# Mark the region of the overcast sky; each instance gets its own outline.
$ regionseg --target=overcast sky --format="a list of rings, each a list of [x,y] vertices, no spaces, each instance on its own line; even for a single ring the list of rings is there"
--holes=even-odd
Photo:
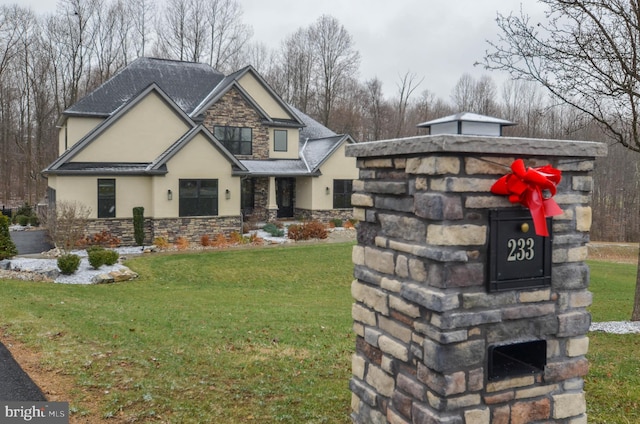
[[[254,28],[254,39],[264,43],[270,48],[278,48],[282,40],[300,27],[307,27],[323,14],[333,15],[350,33],[361,56],[361,62],[359,78],[362,82],[377,76],[383,83],[383,90],[388,97],[396,94],[399,77],[409,71],[424,79],[417,91],[429,90],[448,102],[452,88],[463,74],[468,73],[477,78],[485,74],[492,76],[498,85],[502,83],[504,76],[472,65],[481,60],[488,46],[486,40],[496,40],[497,30],[495,19],[498,12],[506,15],[513,11],[518,12],[522,3],[526,12],[534,17],[542,15],[542,7],[534,0],[282,0],[238,0],[244,11],[244,22]],[[19,0],[20,5],[31,6],[36,12],[55,12],[56,0]],[[12,4],[15,0],[0,0],[0,4]]]

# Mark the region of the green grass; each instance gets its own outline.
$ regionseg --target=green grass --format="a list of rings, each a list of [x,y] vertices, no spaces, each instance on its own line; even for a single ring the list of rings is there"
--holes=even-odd
[[[115,417],[131,420],[182,423],[221,422],[349,423],[350,395],[348,388],[351,367],[350,358],[355,342],[351,327],[351,244],[325,244],[288,248],[271,248],[190,254],[154,255],[129,260],[128,265],[142,275],[138,281],[110,285],[80,286],[0,280],[0,322],[6,332],[43,354],[45,367],[73,376],[77,387],[69,401],[76,415],[89,414],[85,401],[99,399],[102,418]],[[640,423],[640,335],[611,335],[591,332],[589,357],[591,368],[585,382],[590,423]],[[590,261],[593,321],[626,320],[631,314],[636,266]]]
[[[630,424],[640,422],[640,339],[640,335],[635,334],[623,335],[614,335],[595,332],[589,334],[590,342],[589,352],[587,356],[590,362],[590,371],[585,380],[585,386],[589,423],[598,424]],[[593,321],[618,321],[629,320],[633,306],[636,272],[636,265],[590,261],[591,278],[590,289],[593,294],[593,304],[590,308]]]
[[[593,303],[590,310],[594,322],[605,321],[622,321],[630,319],[633,305],[634,292],[636,275],[636,265],[618,263],[589,261],[591,279],[589,288],[593,295]]]
[[[350,284],[352,279],[351,244],[341,244],[152,256],[130,260],[128,265],[142,275],[138,281],[113,285],[81,286],[5,281],[1,283],[0,316],[9,333],[46,354],[46,366],[73,375],[80,387],[103,396],[103,417],[121,416],[143,420],[183,423],[217,422],[234,423],[245,422],[332,423],[349,422],[350,394],[348,389],[351,355],[355,344],[350,315]],[[82,399],[70,399],[72,409],[85,414]]]

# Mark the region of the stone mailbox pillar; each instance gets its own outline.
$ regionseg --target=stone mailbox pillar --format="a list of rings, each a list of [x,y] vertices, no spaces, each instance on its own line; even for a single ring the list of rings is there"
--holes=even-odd
[[[352,284],[354,330],[357,336],[350,385],[352,393],[352,418],[355,423],[519,424],[533,422],[587,424],[583,379],[587,372],[588,331],[590,323],[589,269],[585,263],[591,218],[592,171],[595,157],[606,155],[606,145],[589,142],[453,135],[437,135],[349,145],[347,155],[357,157],[360,177],[353,185],[352,202],[356,219],[360,220],[353,256],[355,279]],[[528,210],[490,192],[493,182],[510,172],[509,165],[519,157],[530,167],[550,165],[563,172],[555,199],[564,213],[549,220],[550,237],[535,237]]]

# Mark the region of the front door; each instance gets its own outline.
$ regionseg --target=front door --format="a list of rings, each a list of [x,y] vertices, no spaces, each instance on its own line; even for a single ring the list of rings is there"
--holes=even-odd
[[[277,215],[278,218],[291,218],[294,214],[294,185],[295,179],[291,178],[276,178],[276,200],[278,208]]]

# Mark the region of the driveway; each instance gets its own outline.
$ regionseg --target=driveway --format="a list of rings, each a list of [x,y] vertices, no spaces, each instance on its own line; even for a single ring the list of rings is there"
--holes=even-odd
[[[19,365],[5,346],[0,342],[0,400],[5,401],[45,401],[46,399],[39,387],[35,384]]]
[[[47,232],[46,230],[25,230],[23,231],[10,231],[11,238],[16,246],[19,255],[33,254],[37,254],[48,251],[53,248],[53,246],[48,239]]]

